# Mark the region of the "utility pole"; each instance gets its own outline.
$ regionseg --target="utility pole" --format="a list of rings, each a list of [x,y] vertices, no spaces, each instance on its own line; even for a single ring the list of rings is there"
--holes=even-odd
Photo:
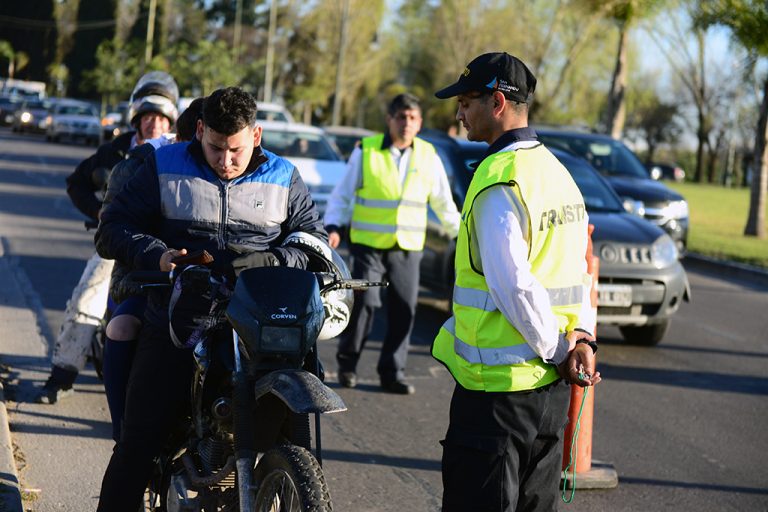
[[[152,59],[154,28],[155,22],[156,0],[150,0],[149,12],[148,21],[146,42],[145,51],[145,69],[147,65],[148,66]]]
[[[349,11],[349,0],[343,0],[343,4],[341,24],[341,32],[338,55],[338,63],[337,67],[332,116],[332,124],[336,125],[340,124],[341,97],[341,93],[343,86],[343,72],[345,53],[347,42],[347,30]]]
[[[272,102],[272,91],[273,73],[274,61],[275,39],[277,19],[277,0],[271,0],[268,33],[266,64],[265,76],[264,93],[263,102]]]
[[[238,64],[240,48],[241,30],[242,8],[242,0],[237,0],[236,5],[236,11],[234,31],[233,40],[233,62],[236,66]]]

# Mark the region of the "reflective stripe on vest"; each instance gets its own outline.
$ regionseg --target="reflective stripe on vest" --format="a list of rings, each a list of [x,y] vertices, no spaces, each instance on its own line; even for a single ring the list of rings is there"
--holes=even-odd
[[[380,249],[388,249],[397,246],[406,250],[422,250],[424,245],[427,221],[427,208],[429,195],[431,191],[433,171],[431,166],[436,156],[434,146],[418,138],[414,139],[407,173],[404,183],[400,184],[400,173],[391,156],[389,148],[382,149],[383,133],[370,137],[364,138],[362,142],[362,183],[356,192],[351,223],[350,238],[352,242]]]
[[[540,145],[532,148],[496,153],[486,158],[477,169],[468,190],[462,212],[462,223],[456,247],[456,282],[452,307],[453,316],[440,330],[432,346],[432,355],[445,364],[458,383],[467,389],[497,392],[510,392],[534,389],[551,383],[559,378],[555,367],[543,361],[526,341],[525,333],[517,330],[502,314],[492,297],[480,268],[479,254],[475,254],[468,238],[474,229],[473,204],[478,194],[491,186],[510,186],[527,212],[528,258],[533,276],[546,288],[561,334],[577,326],[583,293],[587,225],[583,200],[569,173],[551,153]]]

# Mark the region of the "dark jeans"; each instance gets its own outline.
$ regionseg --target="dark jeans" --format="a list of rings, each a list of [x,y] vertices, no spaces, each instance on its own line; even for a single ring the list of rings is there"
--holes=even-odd
[[[146,324],[141,331],[129,379],[121,437],[117,443],[103,479],[98,510],[102,512],[135,512],[139,508],[147,482],[151,478],[153,458],[160,453],[176,422],[182,417],[189,406],[193,366],[192,351],[174,347],[166,330]]]
[[[570,398],[570,386],[559,379],[554,383],[533,391],[510,393],[499,393],[470,391],[456,385],[451,403],[449,427],[443,445],[442,471],[443,483],[443,512],[524,512],[556,511],[560,499],[559,486],[562,463],[563,437]]]
[[[390,285],[386,288],[387,306],[387,329],[377,367],[380,378],[384,382],[403,379],[412,329],[414,324],[419,284],[419,266],[422,256],[422,251],[407,251],[397,248],[386,250],[380,250],[357,244],[351,244],[350,251],[352,262],[352,274],[354,278],[378,281],[386,278]],[[356,371],[357,363],[372,328],[376,309],[381,306],[380,288],[372,288],[356,295],[349,325],[340,337],[337,358],[340,372]]]

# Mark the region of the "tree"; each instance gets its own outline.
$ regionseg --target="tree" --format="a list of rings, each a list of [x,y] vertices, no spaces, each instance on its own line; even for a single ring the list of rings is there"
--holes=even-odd
[[[15,51],[9,42],[0,40],[0,59],[4,58],[8,60],[8,78],[14,78],[15,72],[23,69],[29,63],[29,57],[26,53],[19,51]]]
[[[55,56],[57,28],[54,18],[54,0],[25,0],[23,1],[0,1],[0,38],[9,43],[12,56],[8,70],[15,78],[32,80],[45,81],[47,76],[46,68]]]
[[[661,100],[654,90],[646,89],[631,96],[628,102],[629,110],[627,125],[635,129],[641,134],[647,145],[646,163],[651,163],[654,159],[655,152],[660,144],[676,144],[683,130],[678,123],[679,105],[675,103],[667,103]]]
[[[624,128],[626,112],[625,97],[627,82],[627,52],[629,32],[638,19],[649,16],[658,6],[661,2],[657,0],[582,0],[591,11],[602,12],[616,24],[619,33],[618,44],[613,74],[607,99],[603,122],[606,132],[616,139],[620,139]]]
[[[710,0],[702,3],[696,17],[697,24],[704,27],[712,25],[722,25],[728,27],[737,41],[749,51],[762,57],[768,57],[768,6],[764,0]],[[765,214],[768,177],[768,76],[765,77],[763,88],[763,95],[758,123],[755,132],[753,177],[751,185],[749,213],[743,234],[760,238],[766,238]]]
[[[65,58],[64,63],[68,66],[70,79],[68,93],[73,95],[86,96],[88,92],[95,92],[95,88],[83,81],[83,72],[96,66],[97,47],[105,40],[110,40],[114,37],[115,24],[116,0],[80,0],[77,16],[77,28],[74,34],[74,42],[72,50]]]
[[[126,48],[109,40],[105,40],[99,46],[96,53],[97,65],[92,69],[83,71],[84,84],[101,94],[103,115],[107,105],[116,105],[119,100],[127,99],[138,77],[139,60]]]

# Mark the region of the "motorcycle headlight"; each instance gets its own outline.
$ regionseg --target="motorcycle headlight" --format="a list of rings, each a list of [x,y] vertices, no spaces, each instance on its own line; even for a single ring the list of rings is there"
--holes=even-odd
[[[684,200],[680,200],[678,201],[673,201],[671,202],[663,208],[661,210],[663,217],[674,219],[681,219],[689,217],[688,203]]]
[[[652,259],[654,266],[660,269],[671,265],[677,261],[678,257],[678,252],[675,242],[666,234],[664,234],[653,243],[651,250]]]
[[[259,351],[263,353],[270,353],[290,355],[296,355],[301,353],[302,331],[301,327],[290,327],[270,326],[266,325],[261,328],[260,346]]]

